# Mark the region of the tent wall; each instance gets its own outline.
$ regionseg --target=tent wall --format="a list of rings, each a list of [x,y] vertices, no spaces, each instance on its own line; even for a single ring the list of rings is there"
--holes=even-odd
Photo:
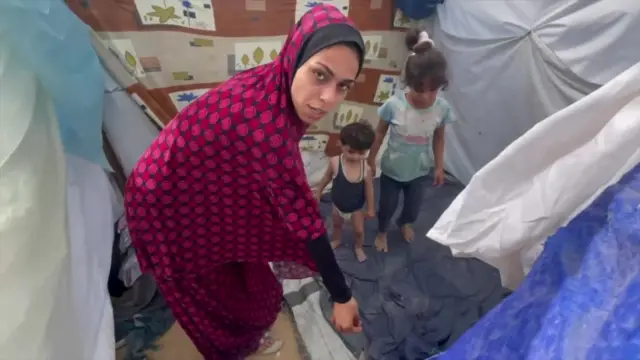
[[[437,21],[429,26],[438,46],[449,59],[451,70],[451,87],[444,94],[452,105],[458,121],[447,130],[446,168],[466,184],[471,176],[512,142],[541,120],[581,98],[626,69],[640,58],[640,50],[630,37],[640,31],[640,4],[624,0],[592,1],[586,2],[574,0],[523,2],[500,0],[491,3],[448,0],[438,10]],[[193,1],[161,0],[66,0],[73,11],[94,30],[96,48],[109,72],[156,124],[163,126],[182,108],[196,97],[240,70],[269,61],[272,51],[278,49],[297,17],[316,1],[298,0]],[[312,129],[300,146],[315,151],[306,153],[311,179],[317,177],[316,169],[323,169],[325,159],[322,153],[335,154],[337,150],[337,133],[345,123],[359,119],[377,123],[376,108],[394,86],[407,53],[403,45],[403,30],[413,23],[393,8],[393,0],[350,1],[346,0],[326,0],[340,7],[355,21],[370,45],[365,68],[356,87],[342,106]]]
[[[158,125],[162,126],[191,101],[237,72],[269,61],[276,56],[295,21],[316,2],[283,0],[263,1],[215,1],[207,0],[184,2],[165,0],[95,0],[89,1],[67,0],[73,11],[95,31],[95,44],[105,65],[116,81],[130,93],[133,98]],[[377,107],[393,90],[407,53],[403,44],[404,29],[412,23],[394,12],[392,0],[364,1],[335,0],[326,2],[336,5],[349,15],[363,33],[368,49],[366,64],[355,89],[338,109],[311,129],[301,146],[306,149],[332,154],[338,152],[337,133],[347,123],[366,119],[374,125],[377,121]]]
[[[451,171],[464,182],[468,182],[473,174],[502,151],[508,145],[540,121],[576,101],[622,72],[640,60],[640,49],[633,38],[640,32],[640,3],[626,0],[588,1],[570,0],[514,1],[510,0],[482,1],[448,0],[439,9],[434,36],[450,62],[452,83],[447,96],[455,111],[459,121],[448,131],[447,163]]]

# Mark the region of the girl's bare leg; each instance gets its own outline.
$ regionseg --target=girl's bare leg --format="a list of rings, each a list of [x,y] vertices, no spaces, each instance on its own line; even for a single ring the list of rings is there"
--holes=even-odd
[[[342,230],[344,224],[344,220],[335,207],[334,207],[332,211],[332,228],[331,245],[333,249],[335,249],[340,246],[341,242],[341,238]]]
[[[364,212],[360,211],[354,212],[351,217],[351,220],[355,237],[355,244],[354,248],[355,254],[359,262],[363,262],[367,260],[367,257],[363,249],[364,241]]]

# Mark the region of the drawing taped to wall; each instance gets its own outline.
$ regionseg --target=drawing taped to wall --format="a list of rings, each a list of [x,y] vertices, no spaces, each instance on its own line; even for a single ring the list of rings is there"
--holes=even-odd
[[[341,130],[346,125],[360,121],[362,116],[363,110],[362,106],[358,106],[346,104],[342,104],[339,108],[337,112],[333,116],[333,122],[332,120],[333,129],[337,131]]]
[[[327,4],[332,5],[339,9],[345,16],[348,16],[349,10],[349,0],[296,0],[295,18],[295,22],[298,22],[302,16],[310,9],[314,6],[322,4]]]
[[[263,42],[236,42],[234,46],[236,66],[236,70],[245,70],[274,61],[277,56],[282,46],[282,41],[265,41]]]
[[[397,28],[404,28],[408,29],[415,26],[419,26],[421,27],[427,25],[426,19],[420,20],[415,20],[410,18],[403,13],[400,9],[396,9],[394,16],[393,26]]]
[[[111,39],[107,46],[114,52],[129,72],[131,74],[135,77],[138,78],[145,76],[145,72],[140,60],[137,55],[135,49],[131,40],[127,39]]]
[[[366,36],[362,36],[365,43],[365,58],[370,60],[374,60],[379,58],[382,40],[382,36],[376,35],[370,35]]]
[[[136,9],[143,25],[170,25],[202,30],[216,31],[213,7],[211,0],[135,0]]]
[[[378,85],[374,97],[374,102],[379,104],[383,103],[392,96],[394,95],[398,85],[399,76],[393,75],[381,75],[379,79]]]
[[[329,140],[329,136],[325,134],[313,134],[304,136],[299,143],[299,148],[304,151],[313,151],[324,152]]]
[[[197,99],[204,94],[210,89],[204,88],[202,89],[197,89],[182,91],[177,91],[169,94],[170,97],[176,108],[178,112],[182,111],[186,106]]]

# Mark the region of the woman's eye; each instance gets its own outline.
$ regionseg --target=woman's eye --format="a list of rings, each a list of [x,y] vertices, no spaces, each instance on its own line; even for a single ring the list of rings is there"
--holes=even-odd
[[[324,74],[320,72],[316,71],[314,72],[315,74],[317,79],[321,81],[326,79],[325,74]]]
[[[348,85],[341,85],[340,88],[340,90],[344,92],[348,92],[350,90],[350,86]]]

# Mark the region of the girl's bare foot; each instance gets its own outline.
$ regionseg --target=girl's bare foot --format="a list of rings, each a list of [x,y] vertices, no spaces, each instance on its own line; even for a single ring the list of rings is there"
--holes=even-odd
[[[335,239],[330,242],[332,249],[334,249],[334,250],[340,246],[341,244],[341,239]]]
[[[367,260],[367,257],[362,247],[355,246],[355,253],[358,260],[361,263]]]
[[[267,332],[260,341],[260,345],[258,349],[255,354],[258,355],[265,355],[274,354],[281,350],[283,345],[283,341],[271,336],[270,332]]]
[[[384,252],[388,252],[387,238],[387,234],[385,233],[379,233],[376,237],[375,244],[375,248],[379,251]]]
[[[405,240],[406,241],[410,243],[411,242],[414,240],[414,232],[411,225],[410,224],[406,224],[402,226],[400,230]]]

